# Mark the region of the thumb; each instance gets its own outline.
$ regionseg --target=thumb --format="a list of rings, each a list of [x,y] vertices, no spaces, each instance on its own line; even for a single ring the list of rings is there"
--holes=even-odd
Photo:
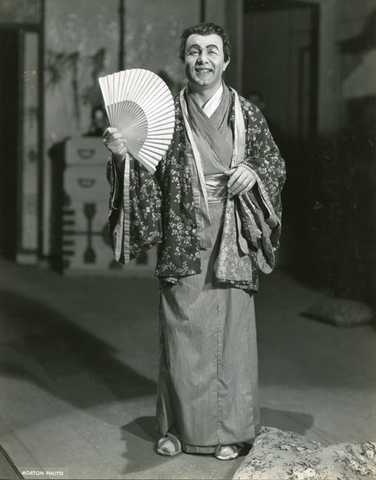
[[[231,176],[236,170],[236,168],[232,168],[232,169],[224,171],[223,173],[228,176]]]

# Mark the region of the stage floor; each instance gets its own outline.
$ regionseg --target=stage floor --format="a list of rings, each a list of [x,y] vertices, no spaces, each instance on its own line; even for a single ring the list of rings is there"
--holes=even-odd
[[[154,278],[130,278],[62,277],[52,271],[16,265],[0,259],[0,443],[26,478],[107,479],[230,479],[242,461],[221,462],[212,457],[183,454],[173,458],[165,458],[154,453],[154,418],[158,361],[158,326],[157,317],[158,285]],[[302,317],[299,313],[322,298],[322,294],[303,285],[281,269],[261,278],[261,292],[256,297],[262,412],[263,424],[297,432],[325,443],[354,440],[376,440],[376,333],[372,325],[343,329]]]

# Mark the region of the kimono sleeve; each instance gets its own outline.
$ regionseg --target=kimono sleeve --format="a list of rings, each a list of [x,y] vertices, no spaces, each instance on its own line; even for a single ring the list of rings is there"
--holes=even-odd
[[[127,154],[124,167],[124,173],[120,179],[112,158],[109,159],[107,166],[107,176],[110,186],[110,195],[108,219],[112,249],[116,260],[123,264],[137,257],[143,252],[161,241],[161,192],[156,176],[149,172],[137,161],[131,155]]]
[[[274,247],[278,248],[281,225],[282,210],[281,195],[285,180],[285,163],[280,154],[280,152],[271,134],[266,121],[259,109],[253,105],[248,110],[246,125],[246,145],[245,160],[244,164],[252,170],[256,177],[257,182],[253,192],[258,199],[264,214],[265,221],[268,223],[272,230],[271,239]]]

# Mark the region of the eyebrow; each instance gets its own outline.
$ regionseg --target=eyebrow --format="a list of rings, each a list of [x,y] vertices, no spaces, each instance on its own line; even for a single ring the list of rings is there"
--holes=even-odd
[[[191,48],[202,49],[202,48],[204,47],[202,47],[197,44],[194,44],[190,46],[189,45],[188,50],[190,50]],[[203,48],[209,49],[209,48],[213,48],[213,47],[217,49],[218,51],[219,49],[220,48],[216,45],[214,44],[210,44],[205,47]]]

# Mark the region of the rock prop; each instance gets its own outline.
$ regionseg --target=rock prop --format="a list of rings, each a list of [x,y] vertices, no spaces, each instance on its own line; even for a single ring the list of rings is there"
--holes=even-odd
[[[348,442],[333,444],[327,446],[319,442],[311,441],[296,433],[268,427],[264,427],[256,438],[250,451],[234,475],[232,480],[368,480],[376,477],[376,442]]]

